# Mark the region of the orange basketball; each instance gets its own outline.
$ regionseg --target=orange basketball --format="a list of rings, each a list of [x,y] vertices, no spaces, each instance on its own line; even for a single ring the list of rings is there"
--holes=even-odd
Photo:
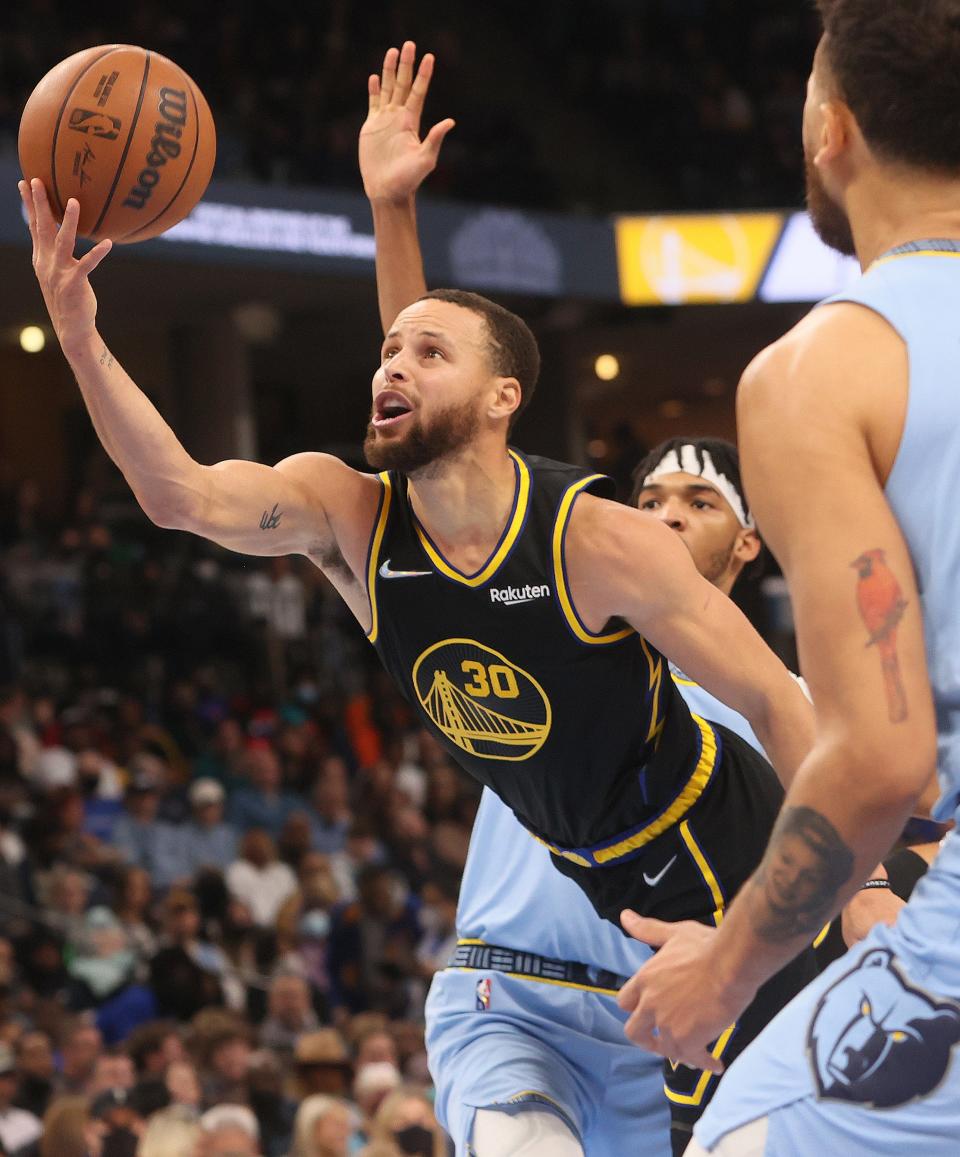
[[[74,196],[80,205],[78,234],[96,240],[110,238],[116,242],[134,242],[157,236],[184,218],[202,197],[213,171],[216,148],[215,128],[207,102],[191,78],[173,62],[159,54],[131,45],[106,45],[86,49],[61,62],[45,75],[31,94],[22,113],[17,144],[23,177],[43,179],[54,214],[61,219],[68,199]]]

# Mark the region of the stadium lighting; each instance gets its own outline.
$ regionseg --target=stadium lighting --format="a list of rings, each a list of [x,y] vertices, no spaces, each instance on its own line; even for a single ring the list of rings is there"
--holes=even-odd
[[[46,338],[42,327],[30,325],[21,329],[19,335],[19,342],[23,351],[30,353],[39,353],[45,348],[46,342]]]
[[[620,370],[620,365],[618,360],[613,354],[602,354],[595,359],[594,370],[597,378],[603,381],[610,381],[614,380],[619,376]]]

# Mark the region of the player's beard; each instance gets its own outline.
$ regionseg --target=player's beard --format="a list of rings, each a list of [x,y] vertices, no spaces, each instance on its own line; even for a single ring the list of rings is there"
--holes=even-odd
[[[807,208],[816,233],[825,244],[845,256],[856,256],[855,244],[849,219],[844,211],[830,196],[816,167],[809,158],[805,158]]]
[[[418,416],[414,418],[406,432],[396,437],[382,437],[372,422],[368,426],[364,446],[364,452],[367,463],[376,470],[397,470],[409,476],[423,472],[465,447],[474,439],[481,423],[476,399],[469,399],[458,405],[452,405],[436,414],[429,424],[425,425]]]

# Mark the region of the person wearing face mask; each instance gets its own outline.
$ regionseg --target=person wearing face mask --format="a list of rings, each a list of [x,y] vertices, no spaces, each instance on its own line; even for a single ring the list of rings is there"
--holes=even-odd
[[[445,1137],[435,1117],[431,1103],[421,1090],[411,1086],[403,1086],[387,1096],[380,1105],[373,1122],[370,1144],[361,1152],[360,1157],[444,1157],[447,1151]]]

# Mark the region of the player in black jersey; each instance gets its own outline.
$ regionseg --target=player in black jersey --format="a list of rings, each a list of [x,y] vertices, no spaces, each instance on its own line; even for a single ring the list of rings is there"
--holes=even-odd
[[[520,318],[481,297],[452,291],[406,295],[407,305],[390,325],[372,384],[372,409],[365,450],[378,475],[359,473],[332,456],[303,452],[270,467],[244,460],[199,465],[106,347],[96,328],[96,300],[88,278],[109,252],[109,241],[74,259],[78,204],[71,200],[58,231],[41,181],[20,184],[34,247],[34,266],[54,327],[102,442],[154,523],[199,534],[236,551],[259,555],[304,554],[327,574],[430,729],[467,770],[499,793],[533,834],[551,848],[558,868],[577,880],[601,914],[616,922],[623,907],[669,919],[720,920],[725,904],[755,867],[782,794],[769,766],[738,738],[690,714],[670,680],[665,657],[747,719],[786,782],[813,742],[812,710],[794,681],[738,610],[698,573],[678,536],[655,519],[607,500],[608,481],[563,464],[525,457],[507,446],[508,431],[533,392],[540,364],[535,339]],[[389,54],[382,82],[371,84],[371,107],[417,120],[427,78]],[[378,232],[391,217],[412,222],[412,207],[373,199]],[[406,144],[429,160],[439,146],[442,126],[421,146],[413,124]],[[720,1052],[747,1031],[725,1032]],[[381,248],[377,262],[397,257]]]
[[[420,525],[406,478],[395,472],[384,473],[385,496],[369,564],[377,616],[371,635],[384,661],[463,766],[500,793],[530,831],[554,848],[556,867],[579,882],[602,914],[616,920],[625,894],[635,894],[646,910],[689,911],[698,920],[719,922],[747,863],[759,863],[782,793],[768,765],[739,737],[689,713],[660,657],[619,618],[590,627],[571,593],[566,548],[575,503],[604,481],[556,463],[524,458],[512,451],[517,469],[517,497],[494,572],[460,573]],[[371,78],[371,112],[360,138],[361,166],[376,225],[381,314],[390,352],[394,318],[426,293],[415,223],[413,194],[435,162],[446,121],[420,142],[417,127],[431,61],[413,78],[414,45],[387,54],[382,80]],[[720,443],[698,440],[665,445],[661,455],[642,464],[635,498],[643,508],[669,507],[658,514],[687,546],[701,574],[723,589],[761,548],[740,485],[735,450]],[[718,1041],[714,1054],[729,1062],[812,972],[812,955],[761,995],[737,1027]],[[708,1074],[674,1065],[666,1072],[676,1152],[685,1149],[690,1125],[714,1091]],[[711,507],[716,526],[701,535],[692,522],[710,523],[711,509],[693,519],[676,514],[677,507]],[[734,652],[720,659],[738,666],[745,657]],[[584,780],[601,790],[585,797]],[[559,778],[571,764],[582,774]],[[436,573],[425,572],[425,554]]]

